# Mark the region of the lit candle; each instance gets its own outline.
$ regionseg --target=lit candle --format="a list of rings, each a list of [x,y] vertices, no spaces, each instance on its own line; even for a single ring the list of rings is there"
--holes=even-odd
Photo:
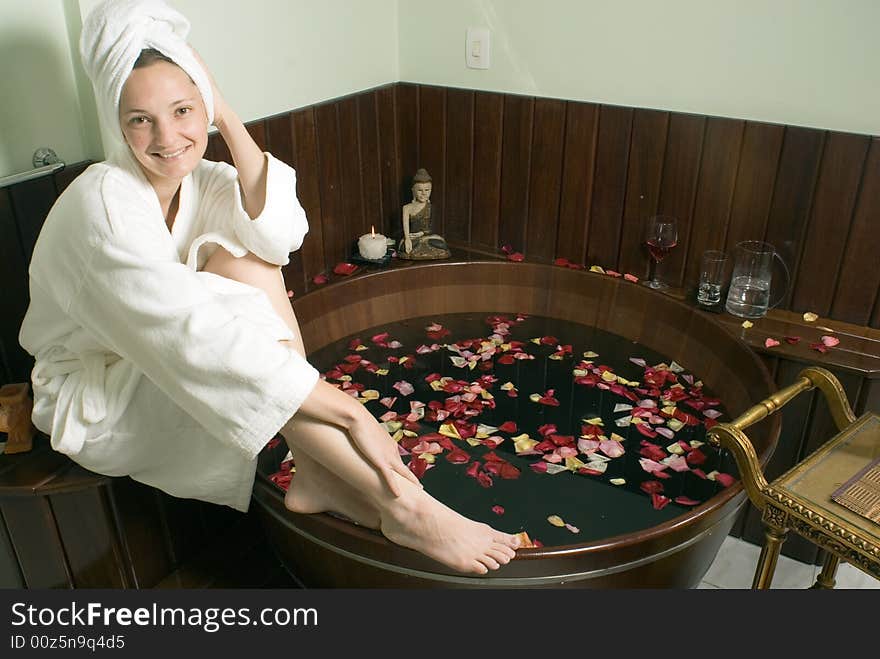
[[[387,240],[385,236],[375,232],[374,226],[371,226],[371,233],[362,235],[358,241],[358,247],[361,257],[372,260],[379,260],[385,257],[387,249]]]

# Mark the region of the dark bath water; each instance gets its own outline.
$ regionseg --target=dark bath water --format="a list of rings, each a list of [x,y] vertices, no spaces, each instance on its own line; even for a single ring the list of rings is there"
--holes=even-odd
[[[634,426],[619,427],[614,420],[630,415],[627,411],[613,412],[616,404],[637,404],[612,391],[575,383],[572,371],[590,350],[599,356],[589,358],[594,366],[607,365],[615,374],[644,387],[645,369],[629,360],[642,357],[649,366],[670,362],[667,358],[623,337],[571,322],[531,316],[511,326],[506,341],[523,341],[523,350],[534,356],[533,360],[517,360],[512,364],[498,364],[499,354],[488,362],[489,370],[456,367],[450,357],[458,355],[444,348],[428,354],[416,354],[419,345],[452,344],[470,339],[486,339],[493,331],[487,319],[500,315],[515,320],[517,313],[481,313],[422,317],[364,330],[310,355],[310,361],[323,373],[329,373],[349,355],[358,355],[389,371],[385,376],[360,368],[351,374],[352,381],[379,392],[380,397],[398,397],[391,410],[404,414],[410,412],[410,401],[445,401],[452,393],[433,390],[424,380],[432,372],[470,383],[487,374],[498,379],[490,388],[496,406],[465,420],[497,427],[510,420],[518,425],[517,433],[495,432],[491,435],[505,438],[493,451],[520,471],[519,477],[511,480],[490,474],[492,487],[485,487],[466,473],[468,464],[453,464],[446,459],[447,451],[435,456],[434,466],[426,471],[421,480],[431,494],[464,515],[510,533],[524,532],[547,547],[580,543],[646,529],[685,513],[692,506],[670,502],[658,511],[641,485],[647,480],[661,483],[663,495],[673,500],[681,495],[702,503],[723,488],[718,482],[699,477],[692,471],[665,470],[669,478],[659,478],[645,471],[640,464],[643,439],[664,449],[677,440],[705,442],[705,425],[683,426],[672,439],[644,437]],[[566,471],[556,474],[536,473],[529,465],[543,461],[540,455],[516,455],[512,437],[524,432],[541,442],[539,426],[555,423],[558,435],[579,437],[584,419],[602,417],[604,435],[610,438],[612,431],[623,438],[624,455],[608,460],[605,474],[588,475]],[[705,444],[699,447],[708,459],[697,467],[707,474],[714,470],[737,476],[732,457]],[[284,443],[261,456],[261,471],[274,473],[287,451]],[[491,448],[455,438],[452,442],[482,464]],[[557,350],[556,345],[536,345],[530,339],[554,336],[560,345],[571,344],[572,353],[559,360],[549,359]],[[557,408],[530,401],[530,394],[543,394],[551,388],[560,404]],[[384,332],[403,345],[399,348],[379,347],[370,338]],[[445,421],[418,421],[418,435],[436,432]],[[451,331],[441,339],[429,338],[425,328],[435,322]],[[378,418],[390,410],[377,399],[366,403],[366,408]],[[416,390],[406,397],[391,386],[400,381],[409,382]],[[555,514],[580,532],[552,525],[546,518]],[[689,390],[685,375],[700,380],[683,365],[676,378]],[[704,421],[703,413],[679,401],[678,408]],[[500,387],[508,381],[517,386],[518,397],[509,397]],[[389,361],[389,357],[408,357],[413,369]],[[367,349],[358,352],[348,347],[356,337]],[[626,485],[613,485],[610,480],[624,478]],[[576,458],[586,463],[590,458],[580,453]],[[497,505],[505,509],[502,515],[492,511]],[[639,401],[652,397],[639,393]],[[703,388],[704,398],[713,395]],[[719,420],[730,420],[725,412]]]

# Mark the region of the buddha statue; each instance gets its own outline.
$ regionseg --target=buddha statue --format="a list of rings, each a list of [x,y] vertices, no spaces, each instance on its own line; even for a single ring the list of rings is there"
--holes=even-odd
[[[432,180],[425,168],[421,168],[414,174],[412,187],[413,201],[403,206],[402,213],[403,236],[398,247],[398,258],[412,260],[432,260],[448,258],[451,254],[446,242],[443,237],[432,232],[432,206],[430,200],[432,189]]]

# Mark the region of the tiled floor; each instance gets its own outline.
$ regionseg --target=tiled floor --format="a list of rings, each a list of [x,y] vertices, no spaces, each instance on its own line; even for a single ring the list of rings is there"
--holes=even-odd
[[[747,589],[751,587],[761,548],[737,538],[727,536],[716,559],[704,577],[699,588],[716,589]],[[771,587],[775,589],[793,589],[806,588],[814,583],[821,567],[800,562],[781,555],[778,560]],[[847,564],[842,564],[837,573],[835,589],[880,589],[880,581]]]

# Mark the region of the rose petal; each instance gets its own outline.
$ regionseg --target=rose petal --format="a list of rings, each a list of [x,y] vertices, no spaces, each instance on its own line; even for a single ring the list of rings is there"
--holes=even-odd
[[[493,512],[498,515],[503,515],[505,511],[505,509],[500,505],[496,505],[491,508],[492,512]]]
[[[836,346],[840,343],[839,339],[833,336],[823,335],[821,338],[821,342],[828,347],[832,347]]]
[[[752,327],[753,327],[753,323],[748,320],[744,320],[741,325],[744,329],[748,329]]]
[[[801,338],[800,336],[784,336],[784,340],[788,343],[792,345],[796,345],[800,342]]]
[[[515,252],[508,255],[507,258],[509,261],[516,262],[522,262],[524,259],[524,254],[517,252]]]
[[[547,517],[547,521],[551,524],[558,527],[564,527],[565,523],[563,519],[557,515],[551,515]]]
[[[339,275],[348,276],[352,274],[358,270],[358,266],[354,264],[345,262],[341,262],[336,265],[333,270],[334,273]]]
[[[686,496],[679,496],[674,499],[674,502],[683,505],[692,506],[701,503],[697,500],[693,499]]]
[[[807,312],[803,314],[803,320],[807,322],[813,322],[817,320],[818,319],[818,315],[812,312]]]
[[[780,342],[773,338],[769,337],[767,338],[766,338],[764,343],[765,347],[765,348],[769,348],[779,346]]]
[[[322,285],[327,283],[330,279],[324,274],[319,274],[314,276],[312,280],[314,284],[318,285]]]

